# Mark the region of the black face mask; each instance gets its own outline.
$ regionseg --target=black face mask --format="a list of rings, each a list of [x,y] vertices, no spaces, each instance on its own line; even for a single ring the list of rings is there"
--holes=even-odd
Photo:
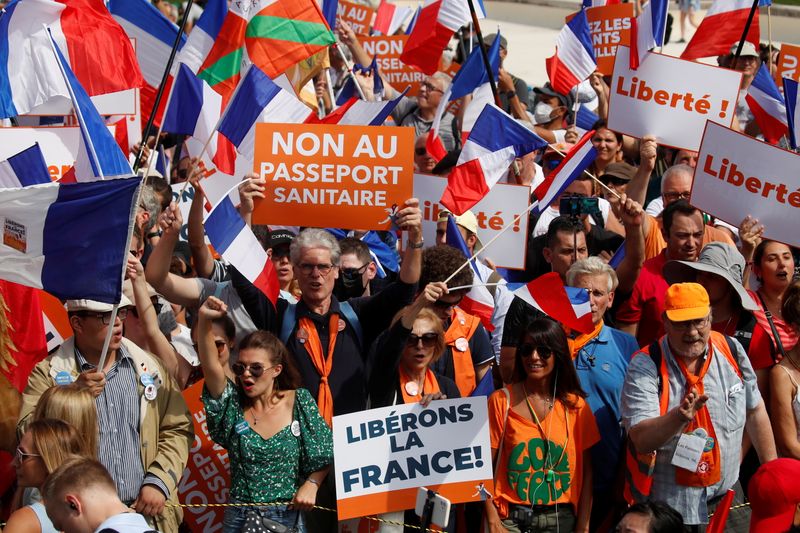
[[[362,279],[363,274],[366,269],[367,265],[362,266],[364,267],[358,269],[354,268],[339,268],[339,277],[335,280],[334,294],[339,301],[345,301],[351,298],[362,296],[368,284],[363,284]]]

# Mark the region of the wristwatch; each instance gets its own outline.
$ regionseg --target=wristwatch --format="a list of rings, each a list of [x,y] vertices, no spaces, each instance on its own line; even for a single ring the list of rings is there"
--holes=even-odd
[[[511,90],[506,92],[505,95],[509,100],[512,99],[517,96],[517,93],[515,91]]]
[[[414,249],[419,249],[423,248],[424,244],[424,239],[420,239],[420,241],[416,243],[414,243],[408,242],[407,244],[409,248]]]

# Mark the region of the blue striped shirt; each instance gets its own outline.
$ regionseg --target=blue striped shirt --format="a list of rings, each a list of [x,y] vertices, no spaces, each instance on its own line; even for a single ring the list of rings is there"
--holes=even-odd
[[[131,503],[137,498],[140,488],[144,484],[156,485],[164,494],[165,498],[169,496],[166,486],[158,477],[152,474],[145,474],[141,458],[141,441],[139,433],[140,415],[140,399],[138,391],[138,377],[135,367],[135,363],[124,347],[120,346],[117,352],[116,360],[106,374],[106,384],[100,395],[95,399],[100,436],[98,450],[99,460],[106,468],[115,481],[120,499],[126,503]],[[89,364],[76,345],[75,352],[77,362],[82,372],[95,369],[95,365]]]

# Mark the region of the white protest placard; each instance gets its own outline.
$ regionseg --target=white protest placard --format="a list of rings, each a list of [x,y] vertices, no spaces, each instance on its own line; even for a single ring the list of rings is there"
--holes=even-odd
[[[733,121],[742,73],[734,71],[684,60],[656,53],[649,53],[636,71],[629,68],[630,48],[618,45],[611,86],[608,119],[608,129],[640,138],[648,134],[656,135],[658,144],[695,151],[699,148],[706,121],[711,120],[730,126]]]
[[[415,508],[417,488],[422,486],[435,490],[454,503],[483,500],[493,489],[493,482],[487,404],[485,397],[433,401],[426,409],[418,403],[391,406],[333,417],[333,435],[336,464],[335,470],[339,521],[379,513]]]
[[[35,128],[11,127],[9,128],[0,128],[0,162],[14,155],[38,142],[52,179],[58,179],[73,166],[78,149],[80,137],[80,127],[39,127]]]
[[[139,92],[135,89],[128,89],[128,90],[89,97],[100,115],[120,115],[122,114],[131,115],[136,113],[138,108],[137,100]],[[27,115],[57,116],[62,115],[70,115],[73,111],[73,105],[71,99],[67,96],[55,96],[43,104],[31,110]]]
[[[497,183],[483,199],[470,210],[476,215],[479,227],[478,237],[484,244],[499,233],[505,225],[510,224],[516,215],[528,208],[530,191],[527,186]],[[528,230],[528,216],[524,214],[514,226],[506,231],[481,255],[490,258],[497,266],[510,269],[524,269]],[[439,214],[445,208],[439,202],[447,182],[446,178],[422,174],[414,174],[414,196],[420,200],[420,207],[423,213],[423,238],[428,243],[434,243],[436,238],[436,226]]]
[[[743,134],[709,121],[706,127],[695,171],[690,203],[703,211],[736,226],[749,214],[765,226],[764,237],[795,246],[800,245],[800,235],[797,230],[797,223],[800,219],[800,155],[763,143]]]

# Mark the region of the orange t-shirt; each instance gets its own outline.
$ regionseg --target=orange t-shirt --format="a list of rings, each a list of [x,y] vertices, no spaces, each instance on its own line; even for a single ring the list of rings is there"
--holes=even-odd
[[[661,231],[661,219],[648,214],[646,214],[650,221],[648,232],[645,237],[645,260],[649,259],[658,255],[666,246],[666,242]],[[729,236],[722,230],[706,224],[704,227],[704,233],[702,247],[704,247],[711,242],[723,242],[735,246],[735,244]]]
[[[536,423],[509,409],[504,437],[503,426],[507,405],[506,395],[501,389],[490,395],[488,408],[490,427],[491,447],[498,450],[500,457],[497,465],[494,502],[502,519],[508,517],[508,503],[527,505],[549,505],[557,503],[571,503],[577,511],[583,477],[583,452],[599,441],[600,437],[592,411],[583,398],[575,397],[575,408],[567,408],[557,400],[552,410],[541,422],[543,434]],[[552,482],[545,482],[546,471],[551,469],[555,472]],[[546,457],[548,446],[549,441],[549,457]]]

